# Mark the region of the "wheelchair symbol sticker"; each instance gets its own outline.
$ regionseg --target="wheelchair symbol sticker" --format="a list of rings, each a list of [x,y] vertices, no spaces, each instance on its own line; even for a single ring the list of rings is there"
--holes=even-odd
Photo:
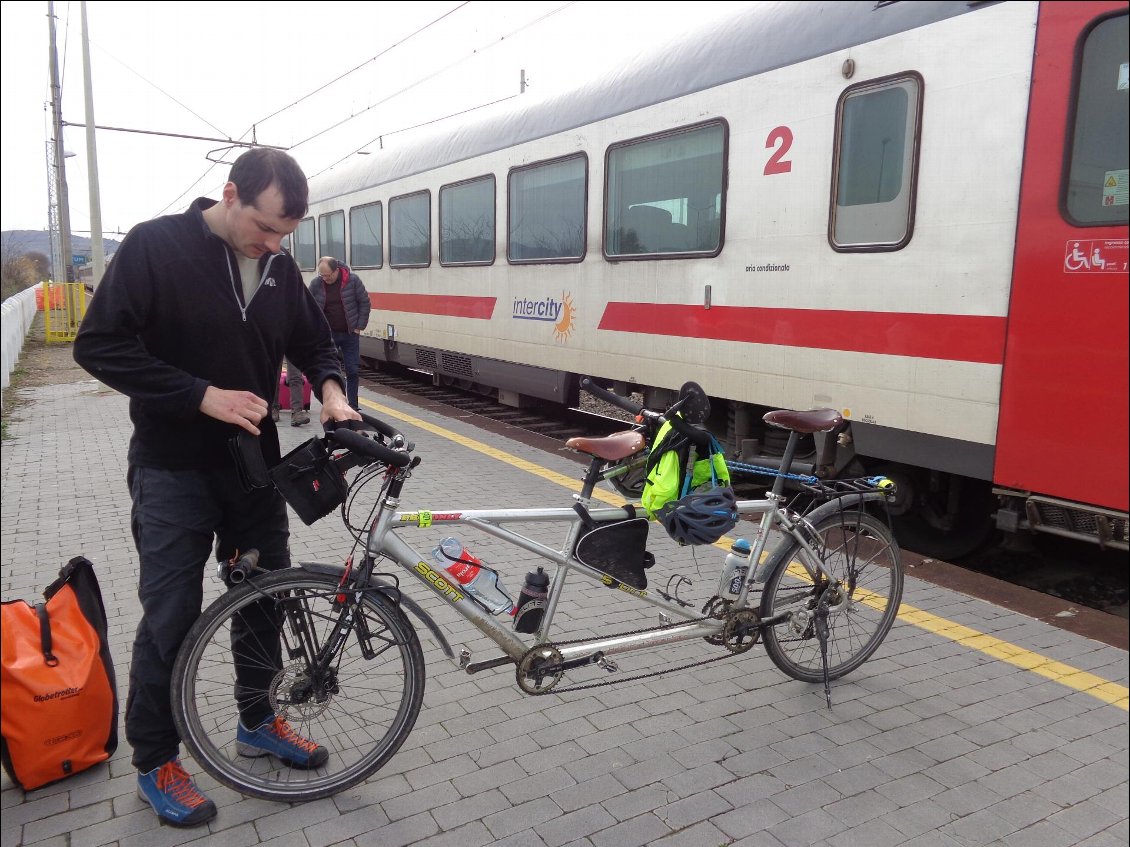
[[[1130,256],[1130,242],[1126,239],[1095,239],[1091,240],[1072,240],[1065,243],[1064,273],[1126,273]]]

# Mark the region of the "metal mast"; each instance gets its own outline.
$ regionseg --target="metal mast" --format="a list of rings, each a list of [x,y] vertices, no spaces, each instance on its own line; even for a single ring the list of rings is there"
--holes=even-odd
[[[64,278],[55,281],[68,282],[74,281],[69,213],[69,205],[64,160],[65,156],[62,132],[61,103],[61,87],[59,79],[56,43],[54,0],[49,0],[48,7],[52,109],[53,118],[55,187],[56,199],[55,204],[61,265],[54,269],[56,275],[62,270]]]

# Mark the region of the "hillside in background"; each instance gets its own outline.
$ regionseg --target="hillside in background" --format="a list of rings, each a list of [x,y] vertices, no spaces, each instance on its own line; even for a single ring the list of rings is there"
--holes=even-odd
[[[48,257],[51,257],[51,245],[49,232],[45,230],[9,230],[0,233],[2,240],[5,254],[22,255],[31,252],[38,252]],[[91,258],[91,238],[72,233],[72,253]],[[121,241],[103,238],[103,246],[104,254],[107,259],[115,252]]]

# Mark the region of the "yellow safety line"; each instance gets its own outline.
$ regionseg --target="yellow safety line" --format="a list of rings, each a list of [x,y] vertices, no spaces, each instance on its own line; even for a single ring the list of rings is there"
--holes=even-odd
[[[901,620],[995,659],[1034,673],[1073,689],[1093,696],[1124,711],[1130,711],[1130,689],[1073,667],[903,603],[897,616]],[[577,480],[456,433],[450,430],[380,404],[361,398],[360,402],[384,415],[414,426],[574,491],[577,486]],[[594,497],[613,506],[621,506],[626,502],[623,498],[594,490]],[[730,540],[724,539],[714,546],[728,547]]]

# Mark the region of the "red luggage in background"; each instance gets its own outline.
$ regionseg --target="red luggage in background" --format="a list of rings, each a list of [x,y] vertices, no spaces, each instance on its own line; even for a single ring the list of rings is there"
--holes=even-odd
[[[280,375],[279,395],[278,404],[279,408],[284,409],[291,409],[287,371],[284,367]],[[303,375],[303,408],[309,411],[311,403],[311,385],[307,379]]]

